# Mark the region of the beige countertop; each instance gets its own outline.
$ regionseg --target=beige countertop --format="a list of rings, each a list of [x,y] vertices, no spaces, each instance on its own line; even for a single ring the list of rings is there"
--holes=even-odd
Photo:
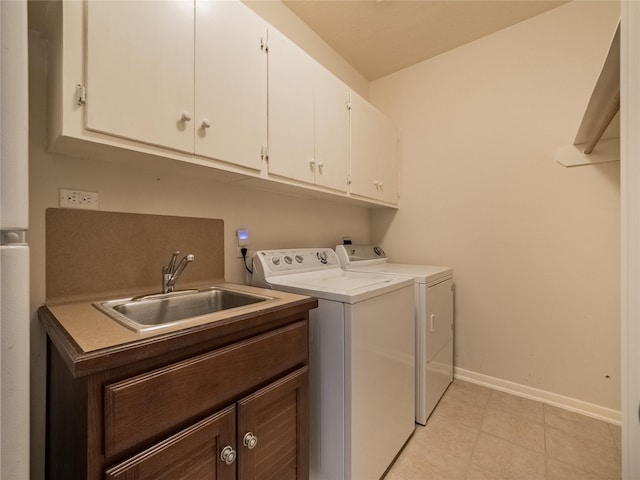
[[[222,283],[215,286],[271,297],[271,299],[258,303],[201,316],[153,331],[137,333],[127,328],[98,310],[92,303],[87,301],[66,304],[46,305],[51,312],[83,352],[90,352],[136,341],[188,328],[212,323],[236,317],[241,314],[259,313],[267,309],[281,307],[306,297],[289,293],[229,283]],[[100,298],[95,301],[109,300]]]
[[[260,328],[259,321],[272,321],[271,317],[288,309],[295,310],[308,310],[317,307],[317,300],[310,297],[274,290],[229,283],[203,286],[205,287],[215,286],[270,297],[265,301],[197,317],[156,330],[138,333],[122,325],[97,309],[92,302],[108,300],[112,298],[99,298],[88,300],[48,304],[41,310],[41,318],[53,342],[59,350],[67,353],[67,363],[71,369],[77,369],[77,365],[88,360],[118,356],[131,355],[136,351],[138,356],[157,355],[161,344],[169,346],[171,342],[179,338],[182,343],[194,343],[197,338],[214,338],[217,333],[221,335],[232,335],[241,330],[246,323],[247,328]],[[141,352],[146,348],[149,352]]]

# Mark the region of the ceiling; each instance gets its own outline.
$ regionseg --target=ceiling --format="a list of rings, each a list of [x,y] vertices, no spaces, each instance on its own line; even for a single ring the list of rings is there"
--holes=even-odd
[[[315,0],[283,0],[284,4],[367,79],[371,81],[427,59],[554,8],[568,2],[544,0]]]

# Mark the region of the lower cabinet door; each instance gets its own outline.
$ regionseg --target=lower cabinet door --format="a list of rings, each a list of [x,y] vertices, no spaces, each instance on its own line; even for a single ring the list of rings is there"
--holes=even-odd
[[[235,438],[236,416],[235,405],[232,405],[157,444],[129,459],[107,470],[105,476],[106,480],[236,480],[236,445]]]
[[[308,385],[308,366],[298,370],[260,390],[238,402],[238,419],[237,434],[238,456],[238,480],[307,480],[309,475],[308,454],[308,422],[309,418]]]

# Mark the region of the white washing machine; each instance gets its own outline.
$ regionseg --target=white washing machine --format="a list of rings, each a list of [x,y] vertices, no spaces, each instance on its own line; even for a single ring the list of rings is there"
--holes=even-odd
[[[413,299],[414,294],[413,281],[407,277],[343,271],[336,255],[332,249],[302,249],[257,251],[253,259],[252,285],[318,297],[319,306],[310,313],[310,480],[373,480],[381,478],[414,430],[415,358]]]
[[[416,346],[416,377],[415,422],[425,425],[428,418],[453,379],[453,318],[454,312],[453,273],[450,267],[388,263],[384,249],[377,245],[337,245],[336,251],[342,267],[346,270],[380,274],[401,275],[412,277],[415,283],[415,324]]]

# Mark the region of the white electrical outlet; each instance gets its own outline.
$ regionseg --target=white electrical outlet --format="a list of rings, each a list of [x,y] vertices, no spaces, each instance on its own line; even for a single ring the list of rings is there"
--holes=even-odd
[[[59,189],[59,206],[63,208],[89,209],[94,210],[98,209],[98,192],[90,192],[77,190],[65,189]]]

